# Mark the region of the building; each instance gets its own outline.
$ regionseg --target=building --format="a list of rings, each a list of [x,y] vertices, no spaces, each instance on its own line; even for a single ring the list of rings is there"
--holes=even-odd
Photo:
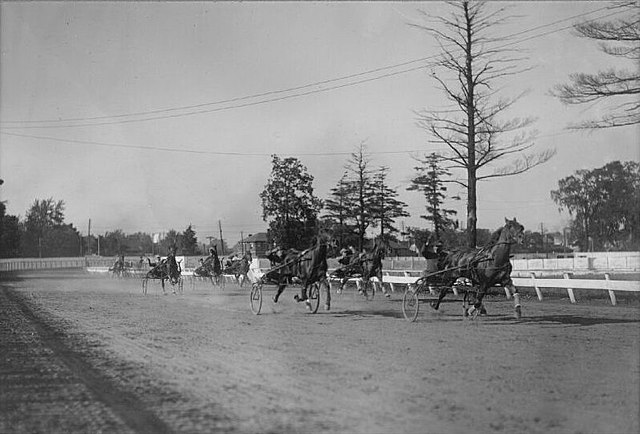
[[[268,241],[268,237],[266,232],[260,232],[255,234],[250,235],[242,241],[243,245],[243,251],[250,251],[254,258],[260,257],[264,257],[269,247]]]

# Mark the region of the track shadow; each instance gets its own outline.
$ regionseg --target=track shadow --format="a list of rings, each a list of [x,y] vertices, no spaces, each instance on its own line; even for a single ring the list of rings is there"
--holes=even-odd
[[[537,325],[544,324],[557,324],[564,325],[587,326],[591,326],[611,324],[640,324],[640,318],[631,319],[599,317],[586,317],[575,315],[543,315],[539,316],[524,317],[518,320],[511,318],[505,318],[505,320],[509,320],[521,323],[528,324],[528,323]]]
[[[400,318],[404,318],[402,312],[395,309],[392,310],[388,309],[382,310],[342,310],[338,312],[330,314],[335,317],[350,317],[352,318],[356,316],[365,317],[377,317]]]

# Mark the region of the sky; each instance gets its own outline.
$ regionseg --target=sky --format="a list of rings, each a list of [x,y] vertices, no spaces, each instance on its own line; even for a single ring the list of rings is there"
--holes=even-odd
[[[223,231],[223,238],[231,245],[250,234],[266,231],[259,196],[271,173],[271,155],[297,157],[313,176],[315,196],[326,199],[344,172],[349,155],[364,143],[372,167],[389,166],[389,185],[397,190],[411,215],[396,224],[430,229],[430,224],[419,216],[425,212],[425,197],[407,189],[419,156],[444,150],[416,123],[418,111],[451,109],[433,77],[431,63],[440,53],[437,41],[416,25],[450,12],[450,8],[442,2],[133,2],[0,2],[0,176],[4,181],[0,193],[9,214],[23,216],[36,199],[52,198],[65,201],[65,220],[83,233],[102,234],[120,229],[126,233],[182,231],[191,223],[201,243]],[[553,159],[517,177],[498,178],[478,184],[478,228],[495,229],[514,216],[529,230],[560,231],[570,219],[549,197],[559,180],[581,169],[594,169],[612,161],[640,161],[639,130],[634,126],[588,133],[566,129],[570,123],[598,116],[608,105],[565,106],[549,93],[554,85],[567,82],[570,73],[638,67],[602,53],[596,42],[574,36],[570,27],[579,21],[620,17],[603,2],[489,2],[489,9],[509,6],[509,21],[495,30],[499,36],[515,35],[511,47],[522,51],[526,71],[500,82],[497,91],[506,96],[526,93],[508,113],[509,117],[534,117],[538,136],[532,151],[556,150]],[[466,221],[465,201],[446,203]]]

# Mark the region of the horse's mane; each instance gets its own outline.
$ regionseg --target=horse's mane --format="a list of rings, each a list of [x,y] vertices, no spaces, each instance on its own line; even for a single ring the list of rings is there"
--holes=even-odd
[[[504,228],[505,227],[502,227],[493,232],[488,243],[488,245],[492,245],[497,243],[499,240],[501,233]]]

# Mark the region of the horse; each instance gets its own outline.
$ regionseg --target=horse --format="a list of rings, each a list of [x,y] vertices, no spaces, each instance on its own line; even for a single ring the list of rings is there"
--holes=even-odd
[[[440,265],[442,274],[441,279],[445,284],[440,287],[438,299],[430,305],[436,310],[447,292],[459,278],[468,278],[477,288],[475,302],[465,313],[474,318],[483,310],[482,300],[491,286],[500,285],[509,290],[509,294],[513,295],[514,303],[514,315],[517,320],[521,317],[521,306],[518,291],[510,277],[512,266],[509,259],[512,244],[522,244],[524,237],[524,227],[515,218],[511,220],[505,219],[505,225],[494,233],[489,243],[484,248],[455,251],[445,254]]]
[[[300,295],[296,294],[293,298],[298,302],[305,302],[308,309],[311,309],[311,304],[307,296],[307,288],[315,283],[324,286],[326,295],[324,310],[330,310],[331,298],[327,276],[328,267],[327,262],[327,255],[329,247],[332,244],[321,236],[317,236],[313,246],[301,252],[295,249],[289,249],[279,256],[273,253],[268,256],[272,264],[276,264],[275,269],[266,273],[264,279],[275,282],[278,286],[277,292],[272,299],[273,303],[277,303],[280,296],[288,284],[299,281],[301,288]]]
[[[239,284],[240,287],[242,287],[245,280],[250,267],[250,264],[246,257],[241,258],[243,259],[231,261],[230,265],[226,266],[223,272],[225,274],[230,274],[234,275]]]
[[[348,279],[355,276],[360,276],[363,282],[363,288],[359,290],[366,298],[368,294],[367,288],[372,284],[370,279],[376,276],[386,298],[391,296],[386,290],[382,282],[382,261],[386,251],[386,247],[381,239],[375,238],[373,249],[369,252],[362,253],[356,257],[352,258],[350,263],[334,271],[334,275],[341,277],[340,286],[338,293],[341,293]]]
[[[149,264],[152,268],[145,275],[143,279],[143,293],[146,295],[148,280],[160,280],[162,288],[163,294],[166,294],[165,287],[165,281],[169,281],[172,286],[178,285],[178,289],[182,292],[181,265],[176,261],[175,255],[171,254],[166,259],[157,263],[152,263],[148,257],[147,260]],[[176,294],[175,287],[172,292]]]
[[[193,274],[196,277],[201,277],[208,278],[212,284],[219,285],[221,280],[220,277],[222,275],[222,271],[220,262],[219,258],[213,249],[210,249],[211,254],[205,261],[199,260],[202,262],[201,265],[194,269]]]

